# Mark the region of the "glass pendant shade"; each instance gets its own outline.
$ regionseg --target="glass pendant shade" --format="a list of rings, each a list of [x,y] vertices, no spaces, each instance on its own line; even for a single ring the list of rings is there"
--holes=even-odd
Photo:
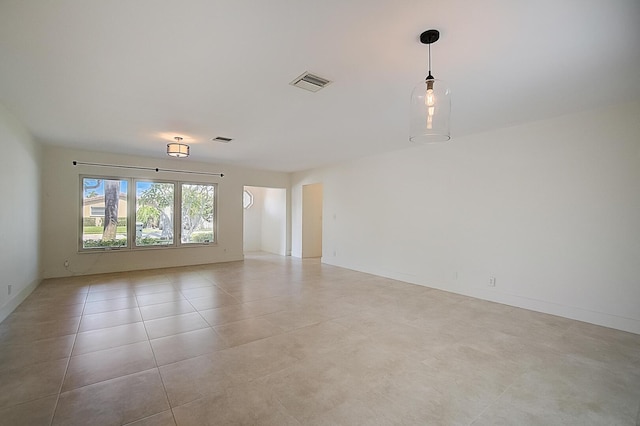
[[[450,140],[450,119],[451,101],[450,90],[444,81],[435,79],[426,79],[415,86],[411,96],[410,134],[409,141],[417,143],[429,143],[442,142]]]

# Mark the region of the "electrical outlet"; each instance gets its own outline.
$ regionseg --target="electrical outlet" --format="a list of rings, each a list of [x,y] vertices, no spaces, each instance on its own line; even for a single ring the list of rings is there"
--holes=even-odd
[[[10,283],[7,287],[8,295],[11,295],[12,291],[12,286]]]
[[[333,253],[334,258],[337,254],[337,252],[335,249],[333,252]]]
[[[66,260],[64,262],[64,267],[67,268],[69,267],[69,262],[70,261]]]
[[[495,277],[491,277],[490,276],[488,285],[491,287],[495,287],[496,285],[496,279]]]

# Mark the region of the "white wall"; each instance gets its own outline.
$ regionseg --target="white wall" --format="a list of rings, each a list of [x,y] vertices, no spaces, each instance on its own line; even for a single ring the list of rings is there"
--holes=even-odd
[[[262,245],[261,250],[267,252],[282,255],[286,255],[287,215],[286,190],[277,188],[265,188],[265,192],[262,216]]]
[[[420,146],[321,169],[293,174],[292,180],[292,254],[300,256],[302,185],[321,181],[324,185],[323,262],[522,307],[640,333],[640,103],[632,103],[455,139],[445,144]],[[496,277],[496,287],[487,286],[489,277]]]
[[[261,182],[270,186],[287,188],[290,180],[289,174],[246,169],[225,165],[215,165],[195,162],[190,159],[155,159],[77,150],[51,146],[45,146],[46,161],[43,168],[43,205],[46,215],[43,220],[42,238],[43,250],[43,277],[52,277],[189,265],[239,260],[243,259],[243,217],[242,198],[244,186],[252,182]],[[218,183],[217,206],[218,230],[218,241],[217,245],[171,249],[160,248],[130,251],[118,251],[87,253],[78,253],[78,236],[80,208],[80,189],[79,178],[80,174],[150,178],[163,178],[175,180],[210,182]],[[186,174],[84,166],[72,166],[72,161],[126,165],[209,172],[224,172],[224,178]],[[64,267],[64,260],[70,260],[69,268]]]
[[[287,190],[283,188],[268,188],[249,186],[245,188],[254,195],[254,205],[244,211],[244,252],[263,251],[280,255],[287,255]]]
[[[302,258],[315,258],[322,257],[322,234],[323,192],[321,183],[304,185],[302,189]]]
[[[258,187],[245,187],[253,196],[253,205],[249,208],[244,210],[243,235],[243,242],[244,252],[253,252],[262,250],[262,214],[264,202],[264,195],[265,189]]]
[[[0,144],[2,155],[0,155],[0,199],[2,203],[0,209],[0,232],[1,236],[0,253],[0,322],[10,314],[38,285],[41,277],[40,270],[40,170],[42,165],[40,145],[34,141],[25,128],[0,104]],[[11,296],[8,293],[8,285],[12,286]]]

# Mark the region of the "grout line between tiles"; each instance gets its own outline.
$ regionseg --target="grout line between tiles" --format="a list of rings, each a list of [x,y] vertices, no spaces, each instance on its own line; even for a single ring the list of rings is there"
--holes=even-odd
[[[147,329],[146,324],[143,319],[142,323],[146,333],[147,337],[147,341],[151,349],[152,354],[154,359],[154,362],[156,366],[155,368],[160,378],[164,393],[165,399],[170,410],[175,424],[177,424],[175,417],[171,408],[171,404],[169,400],[167,391],[162,374],[161,374],[154,349]],[[140,306],[138,304],[138,309],[142,319],[142,314],[140,310]],[[137,301],[137,294],[136,296],[136,303]]]
[[[65,371],[61,382],[58,391],[54,408],[50,421],[49,426],[53,425],[56,413],[58,409],[58,405],[62,391],[68,372],[72,356],[75,346],[77,338],[81,323],[83,318],[88,296],[88,291],[85,296],[83,307],[80,315],[80,319],[76,328],[73,339],[73,343],[71,347],[65,368]]]
[[[472,426],[486,411],[502,398],[502,397],[516,382],[518,378],[522,376],[523,375],[518,375],[500,394],[494,399],[485,406],[477,416],[473,418],[471,422],[470,421],[469,426]]]

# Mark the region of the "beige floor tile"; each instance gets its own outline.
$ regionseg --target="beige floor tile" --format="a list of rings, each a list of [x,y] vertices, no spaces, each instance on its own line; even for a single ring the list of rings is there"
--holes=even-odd
[[[78,333],[73,350],[73,356],[87,353],[116,347],[148,340],[144,325],[141,321],[137,323],[128,324],[112,327]]]
[[[156,368],[126,376],[94,384],[67,392],[63,392],[60,396],[53,423],[55,425],[120,425],[151,416],[165,411],[169,408],[163,388],[161,378]]]
[[[305,356],[305,351],[300,344],[285,334],[277,335],[220,351],[210,355],[218,362],[225,366],[225,371],[237,384],[260,378],[292,366]]]
[[[363,391],[353,379],[348,370],[333,360],[328,360],[321,357],[304,360],[293,366],[261,378],[256,381],[259,385],[264,387],[266,392],[275,396],[280,403],[284,406],[285,410],[303,424],[307,424],[309,420],[338,406]]]
[[[141,306],[140,310],[142,317],[145,321],[171,316],[192,312],[196,311],[189,302],[185,300],[179,300],[173,302],[163,303],[145,306]]]
[[[494,353],[487,353],[465,344],[459,343],[441,349],[422,362],[426,367],[426,371],[434,377],[441,375],[446,372],[445,378],[456,383],[467,383],[470,387],[474,384],[481,384],[485,395],[496,399],[523,374],[527,371],[528,367],[517,362],[517,358],[513,360]]]
[[[171,282],[170,278],[165,274],[163,270],[144,270],[140,271],[132,271],[127,273],[130,281],[134,287],[149,286],[161,286],[167,284]]]
[[[173,412],[178,425],[183,426],[235,425],[256,424],[256,420],[250,409],[245,405],[226,396],[227,395],[223,393],[217,395],[199,399],[177,407],[173,408]]]
[[[214,327],[215,331],[225,340],[230,347],[239,345],[271,336],[282,333],[282,329],[263,318],[252,318]]]
[[[303,309],[296,309],[294,310],[285,310],[269,314],[268,314],[263,317],[283,331],[288,331],[321,323],[322,322],[330,320],[332,317],[312,311],[308,311]]]
[[[0,370],[0,409],[52,395],[58,394],[67,366],[68,358],[50,361],[17,368]]]
[[[77,332],[80,321],[80,317],[65,318],[47,321],[29,322],[14,321],[4,322],[0,323],[0,342],[8,342],[10,338],[12,342],[17,342],[34,341],[73,334]]]
[[[220,350],[226,348],[227,346],[223,339],[210,328],[202,329],[151,340],[151,344],[158,364],[160,366]]]
[[[297,296],[287,295],[253,301],[241,304],[241,305],[256,315],[254,316],[264,315],[289,309],[295,307]]]
[[[302,356],[306,356],[325,353],[338,347],[342,347],[349,345],[357,344],[366,340],[367,338],[360,334],[352,332],[340,325],[329,321],[291,331],[285,335],[292,341]]]
[[[184,299],[183,295],[177,290],[163,292],[137,295],[138,306],[145,306],[164,303],[178,301]]]
[[[64,336],[34,341],[20,342],[15,342],[9,341],[0,345],[0,370],[8,368],[16,368],[53,360],[69,357],[75,340],[75,335]]]
[[[204,355],[163,366],[159,368],[171,406],[175,407],[203,397],[225,393],[235,383],[226,372],[231,366],[224,357],[217,356],[218,352],[210,354]]]
[[[61,306],[86,303],[87,293],[79,292],[75,291],[69,292],[60,291],[60,292],[46,294],[34,292],[31,302],[36,304],[43,308],[46,308],[56,306]]]
[[[57,400],[57,395],[53,395],[48,397],[16,405],[0,410],[0,426],[50,426]]]
[[[83,314],[88,315],[133,308],[135,308],[138,306],[135,297],[125,297],[121,298],[111,299],[92,302],[86,302],[85,307]]]
[[[578,423],[577,419],[574,421],[562,422],[555,410],[528,412],[518,407],[502,403],[499,403],[491,406],[479,415],[473,422],[473,426],[509,426],[514,425],[544,426],[561,424],[572,425],[586,425],[590,423]],[[612,424],[616,423],[598,423],[597,425]],[[596,426],[596,424],[591,423],[591,425]]]
[[[551,350],[572,355],[578,357],[606,363],[606,364],[620,368],[625,366],[635,368],[640,367],[640,342],[632,343],[614,343],[614,339],[605,339],[580,332],[585,327],[573,328],[573,327],[557,339],[550,339],[544,342]]]
[[[203,310],[199,311],[202,317],[212,326],[220,325],[241,320],[258,316],[252,310],[247,308],[244,304],[238,304],[219,308]]]
[[[367,426],[371,425],[380,426],[389,426],[401,424],[409,425],[409,423],[401,423],[396,419],[386,418],[381,416],[371,408],[381,403],[382,397],[370,397],[366,395],[360,395],[357,397],[352,397],[330,409],[316,414],[306,418],[302,424],[313,426],[327,426],[342,425]],[[419,424],[437,424],[424,422]],[[383,407],[387,402],[383,401]]]
[[[128,324],[143,321],[138,308],[133,308],[131,309],[127,309],[88,315],[84,315],[80,323],[79,332],[94,330],[105,328],[114,327],[120,325]]]
[[[95,282],[91,282],[89,290],[89,294],[97,292],[132,289],[133,287],[132,283],[128,279],[124,278],[109,278],[105,276],[105,279],[100,279],[103,277],[97,277]]]
[[[172,283],[175,288],[179,290],[185,290],[197,288],[202,287],[210,287],[215,286],[213,282],[203,277],[202,278],[199,274],[195,277],[177,278],[172,279]]]
[[[26,321],[39,322],[49,321],[81,316],[84,309],[84,303],[80,304],[62,305],[48,307],[50,306],[34,305],[22,307],[24,306],[22,305],[5,320],[6,322],[17,321],[22,322]]]
[[[134,284],[134,291],[137,296],[158,293],[169,292],[176,291],[172,284],[167,283],[157,284],[150,284],[143,283],[139,284]]]
[[[121,288],[119,289],[108,290],[102,291],[96,291],[89,293],[87,297],[86,302],[92,302],[124,298],[131,298],[135,296],[134,291],[130,288]]]
[[[612,371],[601,363],[586,359],[580,359],[572,356],[561,355],[554,362],[530,370],[521,375],[504,393],[496,405],[513,407],[527,413],[534,414],[552,410],[564,421],[575,419],[577,424],[632,424],[637,414],[640,398],[640,376],[638,372],[630,379],[627,374]]]
[[[146,370],[156,366],[153,354],[148,341],[137,343],[75,356],[70,359],[69,365],[62,389],[62,392],[99,382]]]
[[[205,397],[174,408],[173,411],[178,424],[187,426],[194,425],[239,424],[283,426],[301,424],[285,410],[277,400],[264,389],[258,389],[254,386],[244,386],[237,389],[232,389],[227,392]]]
[[[124,426],[174,426],[176,425],[173,414],[171,410],[168,410],[142,419],[131,423],[128,423]]]
[[[155,339],[168,336],[209,327],[208,323],[196,312],[189,313],[172,316],[146,321],[145,322],[145,326],[150,339]]]
[[[240,303],[237,299],[225,293],[222,292],[214,296],[206,297],[192,298],[188,299],[195,309],[200,310],[205,310],[217,308],[231,305],[235,305]]]
[[[258,300],[289,295],[297,293],[297,291],[287,286],[272,286],[266,285],[262,282],[254,287],[247,287],[247,286],[234,290],[228,290],[229,294],[234,297],[242,303]]]
[[[228,296],[228,293],[227,293],[214,285],[208,286],[201,286],[188,289],[182,289],[181,292],[186,298],[191,299],[206,297],[215,298],[221,296]]]
[[[238,262],[45,280],[0,326],[0,424],[49,424],[53,412],[56,424],[109,424],[168,425],[181,424],[350,425],[627,424],[636,424],[640,415],[640,336],[331,266],[314,259],[298,259],[253,252]]]
[[[69,277],[51,278],[43,280],[37,290],[39,291],[48,290],[56,292],[56,293],[61,290],[66,291],[71,290],[79,292],[88,292],[90,287],[89,280],[86,276],[76,276],[74,277]]]
[[[370,336],[381,332],[383,329],[391,327],[402,327],[406,325],[395,323],[387,318],[367,311],[368,312],[356,312],[348,315],[333,319],[331,320],[347,328],[351,331],[357,333],[367,336]]]

